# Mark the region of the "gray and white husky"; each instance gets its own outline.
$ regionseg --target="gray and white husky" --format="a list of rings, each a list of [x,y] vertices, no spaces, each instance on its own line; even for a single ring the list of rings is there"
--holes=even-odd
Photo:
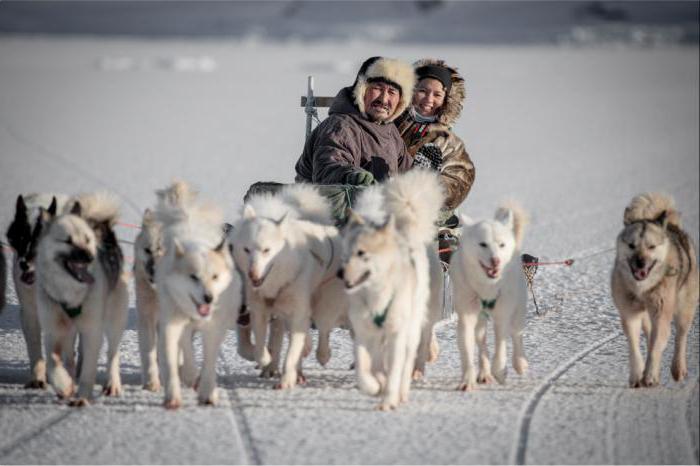
[[[189,332],[201,332],[203,348],[203,361],[197,385],[198,401],[202,404],[216,404],[218,397],[216,390],[216,360],[227,330],[234,327],[241,301],[241,283],[233,269],[233,262],[222,230],[223,216],[219,208],[200,201],[188,185],[183,182],[177,182],[159,193],[159,201],[156,211],[157,220],[163,224],[163,242],[166,252],[157,264],[155,278],[160,313],[158,323],[158,343],[165,394],[164,406],[168,409],[178,409],[182,403],[181,386],[178,368],[178,356],[182,338],[188,338]]]
[[[430,290],[430,270],[428,248],[432,247],[437,231],[435,224],[444,195],[438,177],[430,171],[416,169],[391,179],[383,184],[368,188],[359,196],[356,208],[344,230],[342,269],[339,273],[343,278],[350,303],[349,316],[355,336],[356,352],[355,366],[360,390],[371,395],[382,395],[379,410],[390,410],[407,401],[422,329],[426,319]]]
[[[347,301],[340,281],[336,277],[340,259],[341,240],[337,228],[333,224],[328,203],[312,185],[292,185],[284,188],[280,194],[273,196],[266,194],[252,196],[244,206],[241,219],[235,224],[232,232],[235,261],[246,278],[246,296],[250,310],[255,340],[256,360],[266,373],[277,364],[274,358],[281,342],[271,336],[272,356],[267,347],[267,331],[270,320],[275,317],[285,325],[290,335],[290,341],[281,380],[275,388],[291,388],[305,380],[301,368],[301,360],[311,322],[320,330],[317,358],[322,365],[330,359],[329,335],[331,330],[345,322],[347,311]]]
[[[77,196],[67,202],[64,213],[54,216],[51,211],[42,212],[41,216],[45,231],[39,241],[36,265],[36,299],[39,317],[44,335],[44,346],[47,357],[48,380],[60,398],[71,398],[75,393],[74,381],[63,364],[61,355],[74,344],[75,334],[80,334],[81,364],[77,397],[70,400],[70,405],[79,406],[89,404],[96,377],[98,359],[104,332],[108,342],[108,379],[103,392],[110,396],[120,395],[122,391],[119,363],[119,344],[127,321],[128,301],[126,279],[122,271],[122,254],[113,231],[120,207],[114,197],[104,192]]]
[[[624,227],[617,237],[616,247],[617,251],[611,279],[612,296],[621,318],[623,328],[629,343],[629,387],[654,386],[659,384],[662,355],[670,336],[671,320],[675,321],[676,330],[674,355],[670,372],[675,380],[682,381],[687,375],[687,337],[698,305],[699,281],[695,246],[681,226],[680,216],[670,196],[658,193],[646,193],[633,198],[624,213]],[[642,357],[639,344],[640,330],[644,332],[648,345],[646,363]]]
[[[491,383],[494,377],[500,383],[506,383],[506,338],[510,335],[513,345],[512,364],[517,373],[524,374],[528,366],[523,347],[523,332],[525,324],[527,297],[527,287],[520,260],[520,252],[526,219],[525,212],[513,203],[497,209],[493,219],[478,221],[462,216],[463,229],[459,248],[452,257],[450,271],[454,292],[454,304],[458,317],[458,342],[462,365],[462,378],[458,388],[464,391],[476,389],[476,383]],[[489,361],[486,340],[487,323],[493,319],[495,338],[495,350],[492,366]],[[473,363],[475,343],[479,345],[479,372],[477,377]]]

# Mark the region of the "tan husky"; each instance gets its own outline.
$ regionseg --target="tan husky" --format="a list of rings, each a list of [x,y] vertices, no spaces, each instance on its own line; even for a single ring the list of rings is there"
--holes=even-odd
[[[654,386],[660,382],[661,356],[669,340],[671,319],[675,319],[676,339],[671,372],[674,379],[679,381],[687,376],[686,347],[688,334],[698,303],[698,273],[695,249],[687,234],[681,229],[680,217],[670,196],[656,193],[647,193],[634,197],[624,213],[624,227],[617,239],[617,254],[611,278],[612,297],[619,311],[623,328],[628,339],[630,372],[629,387]],[[648,344],[646,363],[642,359],[639,343],[640,329],[644,331]]]

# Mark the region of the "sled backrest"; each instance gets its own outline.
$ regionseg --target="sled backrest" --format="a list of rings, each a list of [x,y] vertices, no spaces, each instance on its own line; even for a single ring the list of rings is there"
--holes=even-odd
[[[313,76],[308,76],[307,89],[307,96],[301,96],[301,107],[304,107],[306,115],[306,130],[305,139],[308,139],[312,130],[312,121],[315,117],[317,123],[320,122],[318,115],[317,108],[327,108],[331,106],[334,99],[334,97],[322,96],[314,96],[313,91],[314,83]]]

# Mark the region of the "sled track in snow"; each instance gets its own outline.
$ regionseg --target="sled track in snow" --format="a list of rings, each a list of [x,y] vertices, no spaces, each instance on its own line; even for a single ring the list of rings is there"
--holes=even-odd
[[[618,337],[624,334],[621,332],[615,332],[587,347],[562,364],[554,371],[547,376],[534,391],[526,403],[524,408],[520,413],[518,425],[520,426],[516,432],[516,436],[508,462],[511,464],[524,465],[526,457],[529,432],[533,415],[540,401],[544,395],[553,385],[557,380],[575,365],[591,353]]]
[[[0,463],[3,462],[3,458],[12,453],[17,448],[48,430],[54,426],[62,422],[76,411],[74,407],[53,416],[47,421],[16,439],[9,444],[5,446],[0,447]]]

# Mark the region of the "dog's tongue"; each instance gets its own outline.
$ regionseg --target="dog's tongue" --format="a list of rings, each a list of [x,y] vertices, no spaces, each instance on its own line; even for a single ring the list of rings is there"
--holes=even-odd
[[[647,277],[648,273],[646,269],[642,268],[634,271],[634,277],[638,280],[643,280]]]
[[[90,284],[94,283],[94,277],[88,272],[87,268],[87,264],[83,263],[75,262],[68,262],[68,266],[74,274],[78,280],[84,283]]]
[[[211,308],[209,304],[201,304],[197,306],[197,311],[199,315],[203,317],[207,317],[210,314]]]

